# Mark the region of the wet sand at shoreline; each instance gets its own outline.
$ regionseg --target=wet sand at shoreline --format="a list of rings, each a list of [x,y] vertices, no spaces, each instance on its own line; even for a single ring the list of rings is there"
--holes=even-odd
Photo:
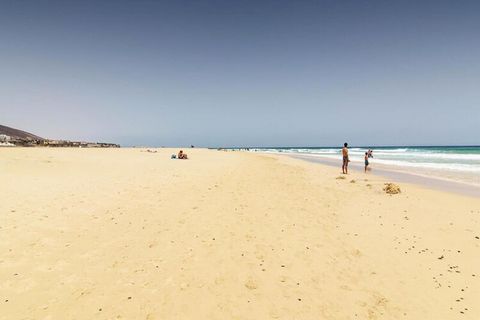
[[[372,159],[367,174],[372,175],[370,174],[376,175],[399,182],[415,184],[432,189],[448,192],[452,192],[473,197],[480,197],[480,185],[472,183],[439,177],[440,176],[430,175],[426,172],[420,172],[406,168],[398,168],[375,163]],[[299,154],[297,155],[287,155],[291,157],[334,167],[341,167],[341,161],[323,157],[313,156]],[[348,168],[358,172],[364,172],[364,164],[357,161],[351,161]]]

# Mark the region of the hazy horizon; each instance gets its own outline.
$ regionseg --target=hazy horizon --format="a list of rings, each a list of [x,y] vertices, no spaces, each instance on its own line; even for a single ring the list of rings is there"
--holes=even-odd
[[[397,2],[375,1],[177,1],[173,2],[133,1],[40,1],[0,2],[0,124],[27,131],[46,138],[114,142],[122,145],[223,147],[230,146],[272,147],[287,146],[338,146],[347,140],[352,146],[451,145],[478,145],[480,133],[480,42],[480,3],[473,1],[407,1]]]

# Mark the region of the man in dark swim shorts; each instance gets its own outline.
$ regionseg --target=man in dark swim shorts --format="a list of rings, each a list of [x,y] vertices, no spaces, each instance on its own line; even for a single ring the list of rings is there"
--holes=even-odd
[[[368,157],[369,159],[369,153],[367,152],[365,152],[365,158],[364,156],[365,166],[365,173],[366,173],[369,163]]]
[[[348,153],[348,144],[346,143],[344,143],[344,147],[342,149],[343,162],[342,166],[342,170],[343,174],[348,174],[348,164],[349,160]]]

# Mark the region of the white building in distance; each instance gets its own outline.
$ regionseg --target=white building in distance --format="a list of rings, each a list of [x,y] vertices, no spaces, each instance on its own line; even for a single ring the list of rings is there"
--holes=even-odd
[[[0,142],[9,142],[11,140],[10,136],[4,134],[0,134]]]

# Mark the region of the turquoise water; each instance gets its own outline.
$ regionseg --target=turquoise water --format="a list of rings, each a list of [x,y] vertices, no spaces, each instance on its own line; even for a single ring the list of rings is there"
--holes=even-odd
[[[392,146],[386,147],[353,147],[349,148],[349,153],[351,161],[363,161],[365,152],[369,149],[373,149],[373,159],[369,159],[372,165],[379,164],[388,166],[429,170],[454,172],[467,174],[471,173],[480,174],[480,146],[400,146],[396,147]],[[253,148],[252,151],[299,154],[335,159],[341,160],[341,147],[312,147],[292,148],[286,147],[284,148]]]

